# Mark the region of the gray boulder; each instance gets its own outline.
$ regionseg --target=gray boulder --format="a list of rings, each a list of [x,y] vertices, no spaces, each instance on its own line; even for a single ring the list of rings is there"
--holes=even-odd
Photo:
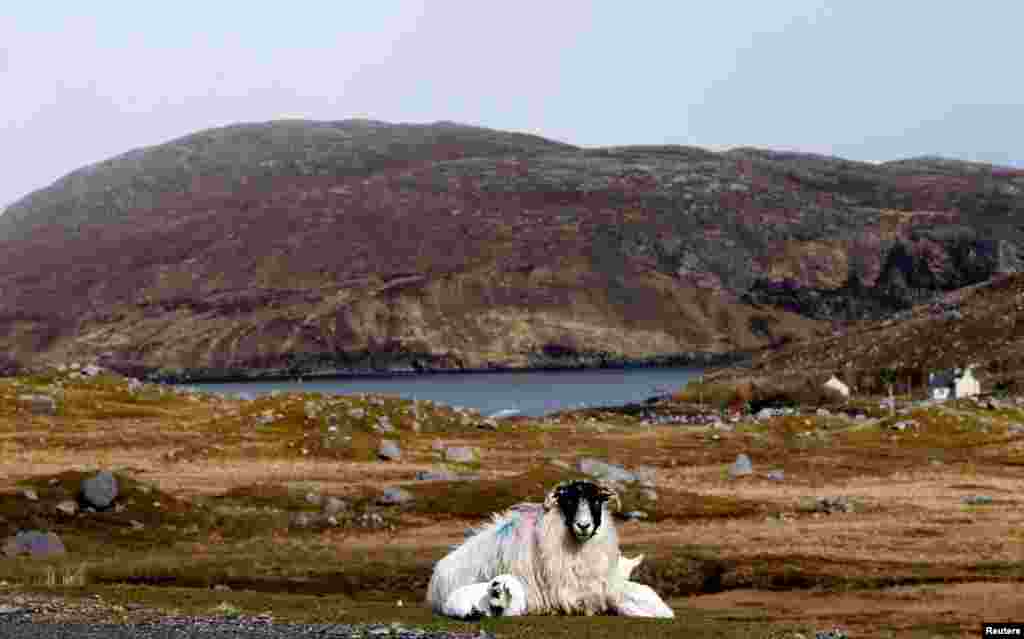
[[[92,477],[82,480],[81,491],[83,500],[90,505],[99,510],[108,508],[117,497],[119,493],[118,483],[116,477],[108,471],[101,471]]]
[[[416,479],[422,481],[455,481],[459,479],[459,477],[456,473],[446,470],[433,470],[429,471],[418,471],[415,476]]]
[[[331,496],[325,499],[322,507],[322,511],[325,516],[332,517],[348,509],[348,504],[344,500]]]
[[[728,471],[731,478],[736,478],[742,476],[751,475],[753,472],[752,464],[750,458],[745,454],[739,454],[733,464],[731,464]]]
[[[472,463],[479,460],[479,451],[476,447],[458,446],[451,446],[444,449],[444,459],[449,462],[460,463]]]
[[[18,400],[26,406],[32,414],[39,415],[56,415],[57,409],[57,403],[54,398],[46,395],[38,395],[28,394],[19,396]]]
[[[389,487],[384,490],[381,496],[377,498],[377,503],[381,505],[398,505],[411,502],[414,498],[412,494],[402,488],[396,487]]]
[[[20,531],[5,541],[2,550],[4,555],[11,557],[23,554],[27,554],[33,557],[47,557],[65,554],[66,550],[62,541],[56,533],[51,532],[45,533],[38,530]]]
[[[380,458],[386,460],[397,460],[401,458],[401,451],[399,445],[395,440],[386,439],[381,441],[377,453]]]
[[[624,467],[593,458],[582,458],[577,463],[577,467],[579,471],[589,476],[613,482],[632,483],[638,479],[637,475],[625,469]]]

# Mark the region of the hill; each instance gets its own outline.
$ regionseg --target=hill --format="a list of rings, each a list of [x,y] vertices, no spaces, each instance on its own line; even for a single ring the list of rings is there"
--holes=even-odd
[[[1024,171],[934,158],[921,158],[877,165],[820,156],[744,148],[718,153],[692,147],[648,146],[584,149],[538,137],[449,123],[410,125],[361,120],[314,122],[289,120],[215,128],[85,167],[13,204],[0,219],[0,343],[13,357],[26,362],[95,359],[126,373],[191,378],[368,371],[593,365],[631,360],[707,362],[736,353],[829,334],[851,321],[886,317],[943,293],[1021,269]]]

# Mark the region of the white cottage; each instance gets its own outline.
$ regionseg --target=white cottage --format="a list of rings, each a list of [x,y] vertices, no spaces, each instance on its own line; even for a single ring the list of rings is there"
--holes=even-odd
[[[831,389],[839,393],[844,397],[850,397],[850,391],[848,386],[840,380],[833,374],[823,385],[825,389]]]
[[[929,394],[931,398],[937,400],[956,399],[978,395],[980,391],[980,384],[973,374],[970,366],[963,369],[958,368],[945,370],[929,374]]]

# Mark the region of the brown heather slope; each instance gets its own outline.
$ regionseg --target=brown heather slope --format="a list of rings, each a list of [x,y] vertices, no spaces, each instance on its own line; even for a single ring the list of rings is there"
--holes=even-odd
[[[973,366],[985,392],[1018,392],[1024,375],[1024,274],[999,277],[946,294],[927,304],[922,304],[884,320],[863,323],[827,338],[793,343],[772,352],[763,352],[753,357],[749,367],[721,369],[710,374],[709,379],[719,381],[755,378],[785,384],[800,380],[824,378],[833,373],[856,385],[862,392],[877,393],[885,390],[886,370],[895,382],[895,390],[923,395],[929,372],[944,368]]]
[[[86,167],[12,205],[0,219],[0,348],[26,362],[94,358],[124,373],[190,378],[356,371],[579,365],[679,356],[678,360],[747,351],[829,333],[838,322],[886,316],[936,294],[1019,269],[1024,171],[928,158],[876,165],[818,156],[740,149],[719,153],[686,147],[633,147],[587,150],[530,136],[446,123],[411,125],[352,120],[339,122],[273,122],[212,129]]]

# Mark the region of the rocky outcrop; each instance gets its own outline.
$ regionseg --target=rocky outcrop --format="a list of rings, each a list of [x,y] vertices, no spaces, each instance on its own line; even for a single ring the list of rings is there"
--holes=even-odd
[[[718,153],[687,147],[630,147],[586,150],[530,136],[452,124],[398,125],[367,121],[319,122],[290,121],[216,128],[86,167],[17,202],[0,219],[0,345],[16,362],[91,360],[137,378],[192,379],[279,375],[613,365],[662,362],[703,363],[828,332],[835,320],[879,318],[933,295],[1020,268],[1021,230],[1011,222],[1024,210],[1024,171],[928,158],[877,165],[818,156],[744,149]]]

